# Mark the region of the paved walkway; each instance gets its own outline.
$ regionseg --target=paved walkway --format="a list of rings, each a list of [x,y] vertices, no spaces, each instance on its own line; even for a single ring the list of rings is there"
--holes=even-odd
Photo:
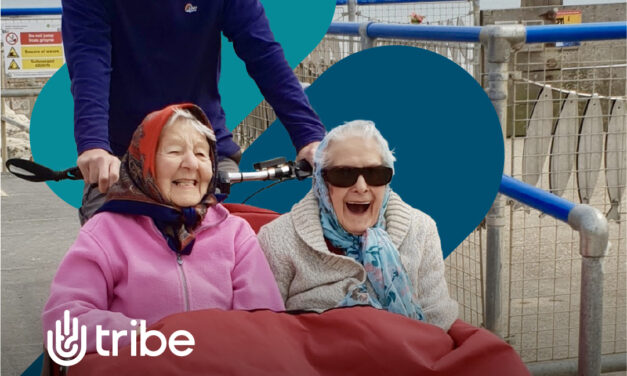
[[[6,172],[1,174],[1,186],[3,194],[0,199],[1,205],[1,364],[1,375],[19,375],[42,353],[42,340],[40,315],[48,295],[50,284],[59,263],[78,233],[79,225],[76,209],[62,201],[43,183],[32,183],[14,177]]]

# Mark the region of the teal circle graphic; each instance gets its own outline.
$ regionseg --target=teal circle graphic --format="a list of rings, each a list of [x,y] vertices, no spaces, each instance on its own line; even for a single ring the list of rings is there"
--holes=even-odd
[[[33,109],[30,126],[30,136],[31,148],[34,161],[54,170],[63,170],[76,165],[77,154],[73,131],[73,100],[70,89],[70,81],[67,66],[63,65],[48,81],[41,91]],[[62,199],[69,204],[77,208],[81,206],[81,202],[83,186],[83,181],[72,181],[66,180],[58,182],[47,182],[48,186]]]
[[[488,97],[478,83],[465,71],[453,62],[435,53],[414,47],[388,46],[369,49],[349,56],[332,66],[307,89],[307,94],[313,106],[328,129],[348,121],[357,119],[372,120],[388,141],[396,156],[396,173],[390,185],[408,204],[429,214],[437,224],[445,257],[453,251],[481,222],[493,202],[499,188],[504,162],[504,141],[498,117]],[[245,171],[250,170],[253,163],[281,156],[294,158],[287,133],[277,120],[246,150],[240,168]],[[285,182],[256,195],[246,203],[286,213],[311,187],[311,180]],[[261,187],[269,184],[264,181],[233,185],[229,202],[240,202]]]

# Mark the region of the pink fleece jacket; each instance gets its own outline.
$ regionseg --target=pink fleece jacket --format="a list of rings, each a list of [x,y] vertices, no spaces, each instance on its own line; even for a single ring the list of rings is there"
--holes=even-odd
[[[245,220],[229,214],[223,206],[218,205],[210,209],[201,225],[196,230],[196,240],[190,255],[177,259],[177,254],[168,248],[166,241],[150,217],[107,213],[97,214],[82,227],[77,239],[63,259],[51,286],[50,296],[45,306],[42,317],[45,344],[47,331],[55,328],[55,320],[62,320],[64,311],[69,310],[72,318],[77,317],[80,325],[87,325],[87,352],[96,350],[96,324],[107,330],[132,330],[131,319],[143,319],[150,325],[168,315],[185,311],[213,308],[232,310],[268,309],[276,311],[284,311],[284,304],[274,278],[254,232]],[[103,348],[111,349],[111,336],[104,337]],[[120,339],[119,346],[129,344],[128,336]]]

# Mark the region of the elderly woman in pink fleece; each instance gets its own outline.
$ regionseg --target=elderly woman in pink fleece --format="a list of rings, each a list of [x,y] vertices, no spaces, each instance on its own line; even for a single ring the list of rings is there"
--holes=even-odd
[[[271,309],[278,312],[285,308],[275,280],[253,231],[243,219],[230,215],[224,207],[218,204],[214,195],[216,168],[216,145],[214,133],[203,111],[195,105],[185,104],[171,106],[149,114],[135,132],[129,150],[122,160],[119,180],[109,191],[106,202],[96,215],[82,227],[77,239],[63,260],[52,283],[50,295],[43,312],[44,339],[49,330],[55,330],[56,320],[63,320],[65,310],[82,325],[87,325],[87,352],[96,351],[96,325],[105,330],[130,331],[136,328],[133,324],[145,319],[147,326],[171,314],[187,311],[214,308],[229,310]],[[112,348],[111,336],[106,336],[101,346],[105,349]],[[127,336],[119,339],[118,346],[130,343]]]

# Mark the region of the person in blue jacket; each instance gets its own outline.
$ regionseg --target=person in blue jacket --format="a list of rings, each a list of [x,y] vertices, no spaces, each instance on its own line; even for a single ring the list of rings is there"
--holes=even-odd
[[[325,133],[324,127],[310,105],[297,79],[285,59],[281,46],[275,41],[260,0],[168,0],[159,2],[144,0],[62,0],[62,34],[74,101],[75,137],[78,154],[77,163],[86,181],[83,203],[79,216],[83,224],[103,202],[105,192],[119,178],[119,158],[127,149],[133,132],[147,114],[172,103],[189,102],[199,105],[206,113],[215,131],[217,141],[219,168],[223,170],[237,170],[241,152],[225,125],[225,114],[221,106],[218,85],[220,70],[221,32],[232,42],[236,53],[245,63],[247,70],[286,128],[298,153],[297,158],[313,162],[313,153]]]

